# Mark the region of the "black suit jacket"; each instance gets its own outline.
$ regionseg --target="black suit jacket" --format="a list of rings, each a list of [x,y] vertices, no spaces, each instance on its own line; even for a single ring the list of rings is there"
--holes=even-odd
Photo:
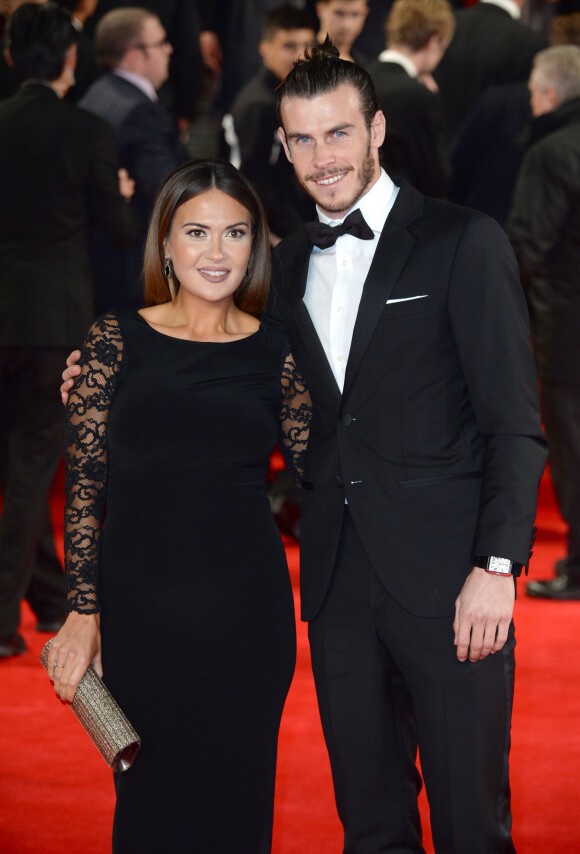
[[[96,237],[94,254],[99,300],[99,310],[104,311],[114,308],[135,307],[143,305],[141,274],[143,258],[143,246],[149,214],[158,186],[165,177],[187,159],[187,154],[180,142],[171,116],[159,102],[153,103],[142,90],[122,77],[108,73],[95,82],[80,102],[80,107],[105,119],[113,129],[117,144],[121,164],[135,181],[135,193],[133,204],[140,216],[143,224],[141,239],[130,251],[118,252],[100,237]]]
[[[78,346],[94,318],[94,303],[89,251],[89,232],[96,224],[114,243],[127,245],[137,237],[139,224],[118,190],[118,164],[112,132],[105,122],[59,99],[50,86],[29,82],[16,95],[0,104],[0,346],[72,348]]]
[[[286,239],[275,250],[272,322],[281,321],[288,330],[294,357],[310,388],[315,405],[304,478],[301,530],[301,577],[303,617],[312,620],[321,606],[331,577],[346,498],[358,532],[374,568],[391,594],[410,611],[424,617],[449,615],[475,555],[498,555],[527,564],[539,481],[545,460],[545,445],[540,426],[535,373],[530,347],[527,312],[514,257],[501,227],[484,215],[425,197],[404,183],[384,227],[365,285],[353,335],[343,395],[339,390],[303,300],[311,248],[304,234]]]
[[[380,107],[386,118],[386,137],[380,153],[383,164],[388,172],[405,178],[417,189],[424,194],[443,198],[447,193],[450,169],[439,97],[409,75],[401,65],[395,62],[382,62],[377,60],[367,68],[375,86]]]
[[[456,30],[452,42],[434,73],[435,78],[440,88],[440,95],[449,135],[453,135],[477,99],[489,86],[528,80],[533,56],[547,45],[545,37],[522,23],[511,18],[508,12],[491,3],[479,3],[456,12]]]

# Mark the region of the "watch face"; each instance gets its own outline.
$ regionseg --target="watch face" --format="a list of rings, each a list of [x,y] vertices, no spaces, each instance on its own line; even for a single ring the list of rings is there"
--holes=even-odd
[[[506,574],[511,574],[512,570],[512,561],[508,559],[493,556],[489,558],[488,571],[497,573]]]

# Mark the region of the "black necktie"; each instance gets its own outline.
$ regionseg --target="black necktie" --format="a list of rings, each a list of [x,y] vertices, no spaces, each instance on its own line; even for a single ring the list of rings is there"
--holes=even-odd
[[[374,238],[374,232],[366,222],[359,208],[350,213],[345,219],[342,224],[336,226],[332,226],[317,222],[306,223],[305,227],[309,240],[315,245],[322,249],[325,249],[334,245],[338,237],[345,234],[351,234],[359,239],[370,240]]]

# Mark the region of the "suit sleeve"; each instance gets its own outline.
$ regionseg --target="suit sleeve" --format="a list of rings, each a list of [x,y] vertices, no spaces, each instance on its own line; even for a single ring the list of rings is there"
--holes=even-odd
[[[472,216],[460,239],[454,261],[449,294],[449,309],[454,339],[479,430],[487,440],[480,507],[473,550],[473,554],[498,555],[527,565],[536,507],[537,491],[546,456],[546,446],[541,429],[536,375],[531,349],[528,316],[515,258],[503,231],[490,217]]]
[[[131,245],[139,236],[141,225],[138,217],[133,209],[120,194],[118,176],[119,165],[113,132],[105,122],[95,116],[94,129],[94,147],[88,183],[88,201],[92,221],[108,238],[114,246],[125,247]]]
[[[185,151],[180,145],[172,128],[166,123],[170,120],[158,111],[150,104],[140,104],[131,114],[126,123],[126,137],[123,141],[123,147],[130,155],[130,172],[136,183],[136,192],[145,202],[145,206],[148,212],[162,180],[187,159]]]

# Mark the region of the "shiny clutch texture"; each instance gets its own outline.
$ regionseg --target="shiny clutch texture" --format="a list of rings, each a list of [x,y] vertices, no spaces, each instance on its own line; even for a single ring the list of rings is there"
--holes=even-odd
[[[125,771],[131,767],[140,749],[141,741],[138,735],[91,664],[82,678],[71,704],[72,710],[107,763],[116,772]],[[52,638],[43,647],[40,657],[40,661],[46,670],[48,663],[48,654]]]

